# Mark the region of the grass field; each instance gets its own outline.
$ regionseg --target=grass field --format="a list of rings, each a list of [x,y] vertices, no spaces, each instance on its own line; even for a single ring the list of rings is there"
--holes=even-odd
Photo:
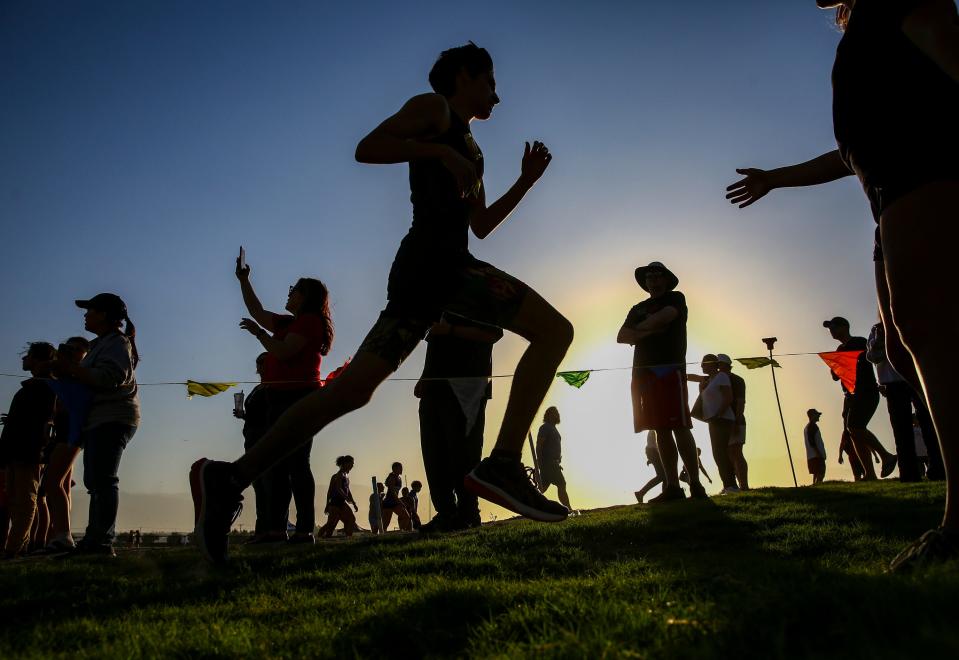
[[[0,565],[0,657],[407,657],[426,656],[726,658],[872,658],[959,657],[959,564],[944,565],[910,578],[884,574],[885,563],[906,543],[937,522],[944,495],[942,484],[830,484],[814,488],[757,490],[740,495],[654,507],[629,506],[590,512],[555,526],[514,520],[468,532],[427,539],[405,534],[321,543],[312,547],[237,549],[228,568],[208,567],[193,548],[125,551],[116,559],[29,559]]]

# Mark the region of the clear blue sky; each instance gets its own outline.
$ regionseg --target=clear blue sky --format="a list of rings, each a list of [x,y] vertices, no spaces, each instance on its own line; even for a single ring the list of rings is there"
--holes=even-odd
[[[232,267],[237,247],[246,245],[256,288],[267,307],[282,308],[288,285],[301,275],[321,277],[331,288],[337,333],[329,370],[351,355],[385,301],[386,273],[410,218],[406,166],[363,167],[352,160],[356,141],[410,96],[428,90],[426,75],[439,51],[470,39],[491,50],[502,102],[489,122],[474,124],[474,135],[485,152],[488,196],[499,194],[516,178],[524,140],[542,139],[556,155],[550,169],[507,224],[484,242],[471,239],[474,253],[525,279],[571,318],[578,332],[566,368],[628,366],[629,353],[613,341],[626,310],[641,297],[631,275],[637,264],[661,259],[678,272],[690,304],[690,361],[711,350],[741,356],[762,353],[760,337],[776,333],[784,352],[833,349],[821,320],[842,313],[864,335],[875,318],[871,257],[871,221],[863,195],[851,178],[813,191],[780,191],[743,212],[728,205],[723,196],[737,166],[773,167],[833,149],[829,77],[838,31],[810,0],[796,3],[740,2],[360,3],[361,8],[316,3],[206,2],[5,2],[0,14],[0,372],[18,373],[20,351],[29,340],[59,341],[83,330],[73,299],[111,290],[123,296],[139,329],[140,382],[252,379],[257,343],[236,324],[245,315]],[[597,374],[581,391],[555,388],[549,398],[564,410],[564,450],[573,497],[583,506],[622,502],[648,477],[640,439],[631,436],[625,373]],[[179,387],[142,387],[143,424],[122,462],[121,489],[139,494],[184,494],[188,466],[197,456],[234,457],[243,445],[229,397],[188,401]],[[323,485],[339,452],[356,455],[358,493],[397,458],[422,479],[415,404],[409,383],[386,383],[369,411],[334,425],[315,443],[313,465]],[[808,406],[824,409],[831,477],[848,474],[834,464],[840,393],[816,358],[784,360],[782,389],[798,467],[805,474],[800,432]],[[749,373],[751,436],[747,451],[759,484],[789,481],[767,372]],[[511,373],[523,343],[512,338],[497,347],[495,372]],[[492,443],[510,382],[497,381],[486,441]],[[397,376],[416,377],[422,365],[422,347]],[[1,378],[0,409],[4,409],[19,381]],[[875,428],[891,444],[882,409]],[[138,524],[121,506],[121,525]]]

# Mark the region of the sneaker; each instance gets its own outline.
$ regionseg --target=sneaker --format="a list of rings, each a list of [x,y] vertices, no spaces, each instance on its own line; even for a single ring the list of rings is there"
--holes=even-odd
[[[663,487],[663,492],[659,495],[650,499],[647,504],[660,504],[672,501],[676,501],[686,499],[685,491],[677,485]]]
[[[195,511],[195,528],[194,533],[196,542],[205,558],[214,563],[224,563],[228,556],[228,535],[233,524],[242,510],[242,495],[231,479],[231,467],[229,463],[214,461],[204,458],[194,462],[190,472],[190,482]]]
[[[733,486],[727,486],[722,489],[721,494],[726,495],[740,493],[741,491],[739,487]]]
[[[881,478],[886,478],[894,471],[897,465],[898,459],[897,455],[889,454],[882,459],[881,474]]]
[[[698,482],[690,485],[690,496],[695,499],[710,499],[705,489],[702,484]]]
[[[905,573],[924,568],[932,564],[959,558],[959,532],[939,528],[928,531],[898,554],[889,564],[888,572]]]
[[[116,553],[112,545],[106,544],[85,544],[81,541],[71,549],[55,558],[56,559],[65,559],[89,557],[98,557],[116,558]]]
[[[545,522],[559,522],[565,520],[569,513],[566,507],[545,497],[531,482],[523,465],[520,460],[489,457],[484,460],[465,477],[464,484],[469,491],[492,502],[530,519]]]
[[[480,527],[482,524],[481,514],[478,508],[467,511],[459,510],[457,516],[458,520],[462,523],[465,528],[471,528]]]
[[[315,544],[315,536],[311,533],[295,533],[287,539],[286,543],[291,545],[308,544]]]

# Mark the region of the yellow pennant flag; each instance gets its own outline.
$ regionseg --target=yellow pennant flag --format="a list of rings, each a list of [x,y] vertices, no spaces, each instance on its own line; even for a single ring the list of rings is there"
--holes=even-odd
[[[226,391],[237,384],[236,382],[220,383],[204,383],[188,380],[186,384],[187,388],[187,395],[190,400],[195,395],[206,397],[211,397]]]

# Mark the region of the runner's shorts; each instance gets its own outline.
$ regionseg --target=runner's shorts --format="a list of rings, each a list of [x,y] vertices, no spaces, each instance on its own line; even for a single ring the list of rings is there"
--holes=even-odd
[[[809,474],[814,475],[825,471],[825,460],[821,457],[807,459],[807,465]]]
[[[372,353],[392,364],[396,370],[426,335],[429,329],[444,311],[475,321],[501,328],[508,327],[515,318],[530,288],[525,283],[485,262],[473,259],[452,274],[456,281],[449,299],[432,310],[424,312],[422,306],[416,314],[407,313],[403,305],[391,300],[359,347],[358,351]]]
[[[689,409],[685,368],[681,367],[650,368],[638,367],[633,369],[631,385],[634,425],[634,433],[649,430],[689,429],[692,425]]]
[[[878,391],[859,391],[855,393],[845,395],[843,407],[843,418],[846,430],[851,429],[865,429],[879,406],[880,395]]]

